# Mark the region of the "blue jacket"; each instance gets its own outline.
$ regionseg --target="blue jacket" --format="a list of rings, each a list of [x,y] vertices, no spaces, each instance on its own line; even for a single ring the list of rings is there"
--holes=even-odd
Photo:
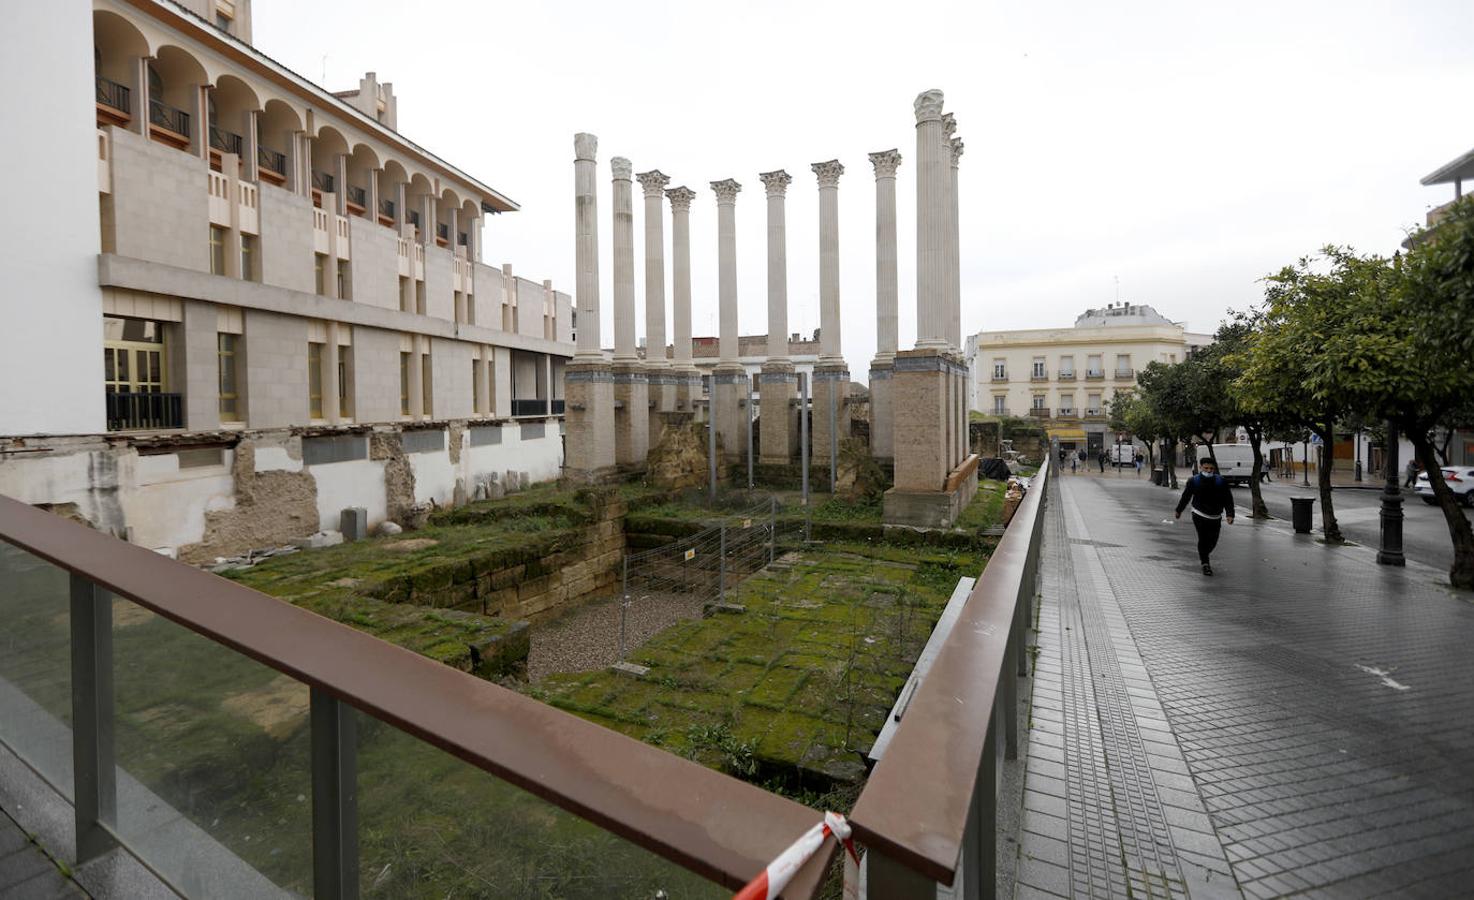
[[[1194,510],[1209,517],[1216,518],[1225,514],[1230,518],[1234,518],[1234,508],[1231,490],[1226,480],[1220,475],[1207,476],[1201,473],[1188,479],[1176,509],[1179,515],[1191,503]]]

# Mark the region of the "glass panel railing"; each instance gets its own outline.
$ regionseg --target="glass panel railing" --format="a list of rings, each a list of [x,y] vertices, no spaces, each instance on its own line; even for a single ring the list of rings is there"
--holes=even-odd
[[[69,574],[23,550],[0,541],[0,740],[69,800],[72,796],[72,775]]]
[[[403,898],[481,897],[592,898],[728,898],[732,893],[658,856],[367,715],[355,712],[357,735],[359,846],[362,895]]]
[[[113,606],[114,720],[117,769],[117,820],[115,830],[123,843],[187,897],[249,898],[311,894],[312,877],[309,689],[304,685],[136,605],[118,602]]]

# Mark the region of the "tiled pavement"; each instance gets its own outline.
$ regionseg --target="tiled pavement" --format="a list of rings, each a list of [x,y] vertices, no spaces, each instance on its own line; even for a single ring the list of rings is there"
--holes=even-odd
[[[1440,573],[1419,566],[1394,571],[1376,565],[1367,547],[1328,548],[1276,521],[1226,527],[1211,580],[1199,573],[1190,524],[1170,524],[1174,494],[1140,480],[1107,476],[1056,479],[1045,532],[1043,596],[1016,896],[1126,897],[1218,896],[1474,896],[1474,603],[1440,585]]]
[[[0,900],[44,900],[48,898],[84,900],[87,895],[71,880],[63,875],[56,865],[13,819],[0,810]]]

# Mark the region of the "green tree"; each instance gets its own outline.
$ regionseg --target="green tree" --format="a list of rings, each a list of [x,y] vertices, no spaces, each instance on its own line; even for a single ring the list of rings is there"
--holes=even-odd
[[[1156,467],[1156,443],[1163,438],[1160,424],[1155,417],[1150,406],[1134,392],[1124,391],[1115,394],[1108,402],[1109,427],[1116,432],[1126,432],[1144,443],[1147,449],[1149,470]]]
[[[1230,318],[1221,324],[1209,349],[1214,354],[1217,378],[1222,386],[1223,416],[1228,423],[1243,428],[1249,440],[1253,457],[1251,480],[1251,517],[1257,519],[1270,518],[1261,490],[1261,478],[1265,468],[1263,441],[1273,439],[1293,426],[1276,410],[1253,409],[1241,402],[1236,383],[1243,373],[1250,338],[1258,324],[1258,317],[1254,312],[1230,312]]]

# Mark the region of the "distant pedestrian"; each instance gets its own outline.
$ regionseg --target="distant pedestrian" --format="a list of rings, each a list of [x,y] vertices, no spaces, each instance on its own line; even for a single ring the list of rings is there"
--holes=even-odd
[[[1143,461],[1139,455],[1135,455],[1133,459],[1133,464],[1138,478],[1141,476]]]
[[[1204,458],[1199,463],[1199,472],[1188,480],[1175,511],[1175,518],[1180,519],[1183,510],[1191,504],[1192,517],[1198,540],[1198,552],[1204,576],[1209,576],[1213,574],[1209,558],[1219,539],[1223,517],[1231,525],[1234,519],[1234,509],[1231,490],[1227,482],[1218,474],[1216,465],[1211,458]]]
[[[1078,457],[1074,454],[1070,454],[1069,460],[1072,474],[1077,474],[1077,469]]]
[[[1415,486],[1420,466],[1415,460],[1409,460],[1405,470],[1406,477],[1403,487],[1413,487]]]
[[[1099,470],[1102,474],[1104,472],[1107,454],[1103,448],[1099,453],[1097,457],[1099,465]]]

